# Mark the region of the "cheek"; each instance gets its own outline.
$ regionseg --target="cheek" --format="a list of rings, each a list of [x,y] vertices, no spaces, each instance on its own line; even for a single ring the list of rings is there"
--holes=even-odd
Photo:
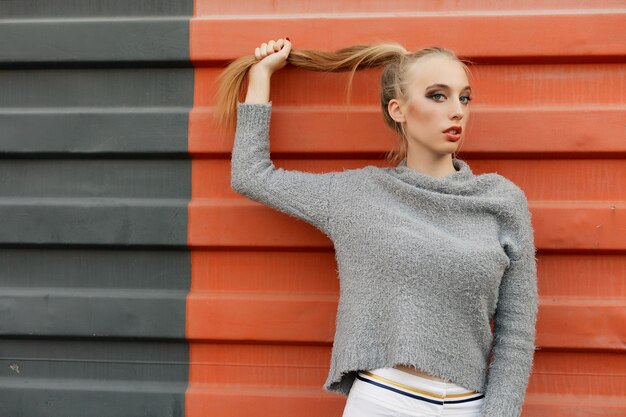
[[[407,114],[407,118],[414,129],[423,130],[428,129],[436,124],[437,118],[439,116],[437,108],[433,106],[429,106],[428,103],[413,103],[408,107]]]

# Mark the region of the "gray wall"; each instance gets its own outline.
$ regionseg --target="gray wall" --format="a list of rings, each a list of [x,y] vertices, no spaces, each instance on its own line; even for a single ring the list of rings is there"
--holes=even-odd
[[[185,338],[185,302],[190,283],[190,254],[187,248],[187,205],[191,195],[191,167],[187,152],[187,117],[193,103],[193,69],[189,61],[189,20],[193,12],[193,0],[125,1],[17,0],[0,3],[0,416],[112,416],[184,416],[184,395],[187,384],[189,351]]]

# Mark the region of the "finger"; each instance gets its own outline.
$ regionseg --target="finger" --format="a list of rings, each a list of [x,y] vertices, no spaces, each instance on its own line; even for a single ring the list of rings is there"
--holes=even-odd
[[[284,39],[279,39],[275,44],[274,49],[277,53],[283,47],[284,43]]]
[[[270,40],[268,43],[267,48],[267,53],[270,54],[274,53],[275,51],[275,42],[274,40]]]
[[[284,41],[284,45],[281,51],[282,52],[286,54],[288,56],[292,48],[292,45],[290,41],[285,39]]]
[[[260,48],[261,56],[263,56],[263,57],[267,55],[267,44],[263,42]]]
[[[260,49],[258,46],[256,49],[255,47],[255,52],[254,54],[257,59],[261,59],[261,56]]]

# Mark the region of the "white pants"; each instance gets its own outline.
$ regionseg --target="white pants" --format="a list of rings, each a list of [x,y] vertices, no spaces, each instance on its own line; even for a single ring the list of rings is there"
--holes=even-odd
[[[393,368],[379,368],[368,371],[359,372],[349,393],[342,417],[439,417],[443,416],[468,417],[479,417],[484,400],[484,394],[470,390],[450,382],[432,380],[415,375]]]

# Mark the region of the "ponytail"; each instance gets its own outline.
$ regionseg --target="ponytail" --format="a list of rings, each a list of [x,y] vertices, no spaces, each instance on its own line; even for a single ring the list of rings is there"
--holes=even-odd
[[[440,47],[423,48],[415,52],[409,52],[400,44],[391,42],[368,45],[354,45],[332,52],[304,49],[292,49],[286,62],[298,68],[321,72],[350,72],[347,91],[348,100],[351,93],[353,77],[357,70],[378,67],[384,67],[381,77],[380,103],[385,123],[392,128],[400,139],[395,148],[387,152],[386,158],[393,166],[406,157],[408,145],[404,125],[392,119],[388,111],[388,104],[393,99],[406,99],[410,80],[409,73],[412,64],[422,57],[433,55],[443,55],[460,63],[469,75],[469,69],[465,63],[470,61],[459,59],[452,50]],[[218,76],[218,87],[216,93],[216,104],[215,119],[219,129],[232,134],[236,128],[237,106],[249,69],[259,61],[253,54],[236,59]]]
[[[292,49],[286,62],[302,69],[321,72],[350,72],[347,93],[350,97],[354,74],[357,70],[385,66],[391,62],[398,61],[408,52],[401,45],[392,43],[370,45],[355,45],[332,52],[303,49]],[[221,128],[227,129],[230,133],[234,132],[236,125],[236,106],[242,91],[245,78],[251,66],[258,62],[254,55],[239,58],[230,64],[218,77],[218,83],[215,118]]]

